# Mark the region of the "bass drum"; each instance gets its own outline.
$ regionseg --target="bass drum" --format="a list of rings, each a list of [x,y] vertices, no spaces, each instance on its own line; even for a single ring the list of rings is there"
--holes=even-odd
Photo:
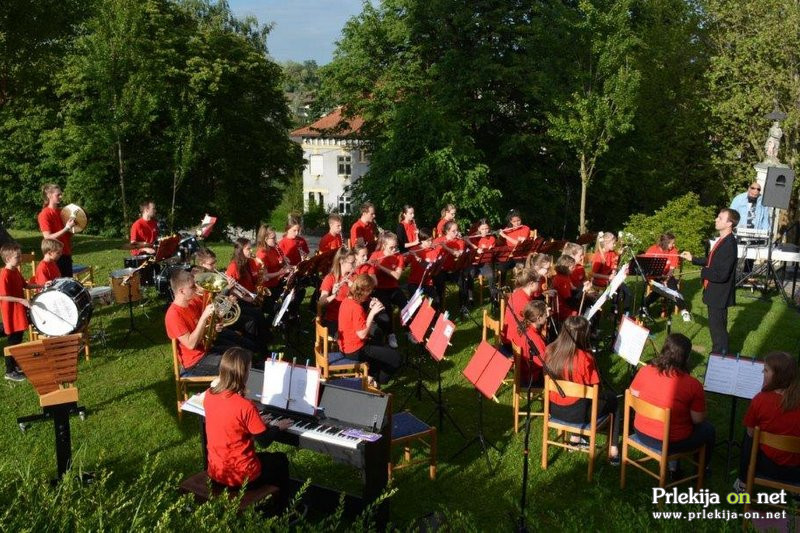
[[[59,336],[71,334],[81,330],[89,323],[93,310],[91,295],[84,286],[72,278],[58,278],[48,287],[32,298],[28,314],[30,323],[40,333],[47,336]]]
[[[169,303],[173,301],[174,295],[170,286],[170,280],[172,273],[178,270],[191,271],[191,264],[186,264],[168,265],[167,263],[155,277],[155,286],[160,296],[164,298]]]

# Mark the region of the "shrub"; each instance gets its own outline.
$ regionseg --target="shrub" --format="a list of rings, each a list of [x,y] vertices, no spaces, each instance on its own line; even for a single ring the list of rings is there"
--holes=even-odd
[[[694,193],[688,193],[683,196],[671,201],[651,215],[647,215],[639,213],[631,216],[625,225],[623,232],[632,236],[626,243],[632,247],[636,252],[642,252],[648,247],[657,242],[661,233],[672,232],[676,238],[676,247],[681,250],[687,250],[696,255],[703,255],[705,250],[704,241],[711,236],[713,229],[713,222],[716,212],[714,207],[700,205],[698,196]]]

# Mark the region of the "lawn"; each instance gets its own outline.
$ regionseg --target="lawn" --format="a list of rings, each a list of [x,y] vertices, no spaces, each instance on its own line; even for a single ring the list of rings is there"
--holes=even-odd
[[[127,307],[115,306],[96,309],[91,331],[106,330],[106,343],[93,342],[91,361],[80,360],[78,385],[82,404],[90,415],[83,421],[72,419],[72,438],[75,462],[87,470],[112,470],[114,483],[127,484],[158,453],[160,473],[187,475],[201,469],[200,441],[196,422],[190,415],[177,422],[170,348],[163,328],[164,303],[154,296],[147,304],[135,307],[136,325],[142,332],[124,340],[128,324]],[[523,434],[513,434],[510,386],[499,392],[499,403],[485,402],[485,433],[501,452],[490,452],[497,469],[491,472],[475,446],[454,460],[450,458],[466,442],[446,419],[440,435],[438,480],[428,481],[426,467],[399,471],[394,485],[398,490],[391,503],[393,523],[404,527],[416,518],[443,509],[468,513],[480,530],[508,530],[516,522],[523,460]],[[612,530],[679,529],[684,523],[653,520],[649,477],[631,471],[627,489],[619,489],[619,469],[599,460],[593,482],[586,483],[586,455],[559,453],[545,472],[540,468],[541,419],[532,422],[528,523],[532,530]],[[24,434],[17,429],[16,418],[39,411],[36,393],[28,383],[0,383],[0,447],[4,452],[0,465],[0,477],[14,476],[17,471],[32,471],[43,483],[55,474],[52,427],[37,423]],[[800,338],[796,312],[776,296],[764,301],[741,290],[730,316],[731,345],[745,354],[761,356],[774,349],[798,353]],[[477,414],[475,392],[461,374],[479,339],[481,309],[474,309],[470,318],[459,318],[447,359],[441,365],[444,395],[454,417],[468,437],[474,434]],[[694,322],[673,321],[673,330],[690,336],[695,347],[692,373],[702,379],[710,343],[696,270],[686,275],[682,290],[692,303]],[[356,486],[355,472],[321,456],[288,448],[294,477],[309,478],[314,482],[350,489]],[[120,268],[127,253],[117,249],[121,241],[79,235],[75,240],[75,262],[95,265],[95,281],[104,285],[110,271]],[[716,425],[719,441],[728,435],[731,398],[708,395],[710,419]],[[729,492],[734,473],[725,471],[725,450],[721,446],[715,453],[712,478],[707,487],[723,496]],[[628,382],[627,364],[615,356],[604,353],[597,355],[607,380],[620,389]],[[410,370],[403,372],[387,390],[396,396],[396,406],[414,390],[415,374]],[[309,335],[301,335],[287,351],[314,360]],[[707,520],[693,523],[702,530],[738,529],[738,521]],[[11,231],[26,251],[39,248],[39,237],[31,232]],[[432,403],[412,398],[406,407],[424,419],[432,412]],[[658,320],[653,328],[655,337],[644,357],[649,358],[664,339],[665,320]],[[222,243],[211,245],[225,265],[232,247]],[[435,367],[431,361],[427,366],[427,386],[435,391]],[[739,401],[736,423],[737,439],[746,402]],[[312,317],[308,313],[304,328],[310,331]],[[723,503],[722,508],[742,511]],[[686,512],[690,507],[673,507]]]

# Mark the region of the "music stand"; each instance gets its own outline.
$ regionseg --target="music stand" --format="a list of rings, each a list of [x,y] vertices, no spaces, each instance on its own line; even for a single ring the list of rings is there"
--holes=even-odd
[[[644,317],[654,323],[654,320],[645,306],[645,289],[648,279],[663,277],[666,270],[668,260],[666,256],[633,255],[629,264],[629,272],[633,269],[636,274],[641,277],[643,282],[642,291],[641,305],[639,309],[639,315]],[[633,304],[635,309],[636,298],[635,295]]]
[[[417,359],[413,366],[417,368],[417,378],[415,388],[417,399],[421,400],[423,387],[430,394],[424,386],[423,376],[422,372],[423,354],[421,345],[424,341],[436,315],[436,311],[430,304],[430,299],[425,298],[419,306],[409,327],[409,333],[415,342]],[[401,411],[412,395],[413,393],[406,397],[401,406]]]
[[[681,305],[685,306],[685,301],[683,295],[679,292],[670,288],[665,284],[663,284],[651,279],[649,283],[653,291],[670,301],[676,306]],[[667,314],[667,322],[666,333],[668,336],[671,332],[672,320],[672,311]]]
[[[426,344],[426,348],[435,362],[437,371],[437,393],[435,397],[428,391],[435,403],[435,409],[427,419],[433,418],[434,414],[438,413],[439,425],[438,427],[440,431],[444,431],[444,417],[446,416],[461,435],[465,438],[465,435],[452,416],[446,406],[443,398],[442,389],[442,378],[441,363],[445,358],[445,352],[450,344],[449,341],[456,328],[455,324],[449,320],[446,313],[440,313],[434,327],[429,336]]]
[[[512,254],[512,260],[519,261],[524,261],[531,252],[532,252],[535,245],[540,245],[541,241],[537,242],[537,239],[529,238],[519,242],[514,246]]]
[[[563,240],[549,240],[551,241],[544,242],[537,252],[552,255],[560,255],[567,241]]]
[[[77,363],[82,341],[82,334],[73,334],[65,336],[44,338],[33,341],[4,348],[4,355],[13,357],[37,392],[43,413],[16,418],[21,431],[26,431],[28,423],[53,420],[55,434],[55,448],[57,468],[57,477],[55,481],[60,481],[71,465],[72,454],[71,449],[70,416],[77,415],[83,420],[85,416],[85,408],[78,406],[78,390],[73,384],[77,379]]]
[[[485,439],[483,423],[483,403],[484,397],[492,399],[495,395],[512,366],[512,360],[505,356],[495,347],[483,340],[477,348],[473,356],[462,373],[473,385],[476,389],[478,404],[478,423],[476,435],[452,456],[452,460],[475,444],[479,445],[487,463],[489,470],[493,471],[491,460],[487,449],[490,447],[500,452],[499,448]]]

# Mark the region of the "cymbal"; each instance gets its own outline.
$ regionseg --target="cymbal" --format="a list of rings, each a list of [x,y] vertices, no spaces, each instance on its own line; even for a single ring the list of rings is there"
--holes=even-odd
[[[153,247],[152,243],[140,242],[132,242],[121,245],[119,249],[124,250],[136,250],[146,248]]]

